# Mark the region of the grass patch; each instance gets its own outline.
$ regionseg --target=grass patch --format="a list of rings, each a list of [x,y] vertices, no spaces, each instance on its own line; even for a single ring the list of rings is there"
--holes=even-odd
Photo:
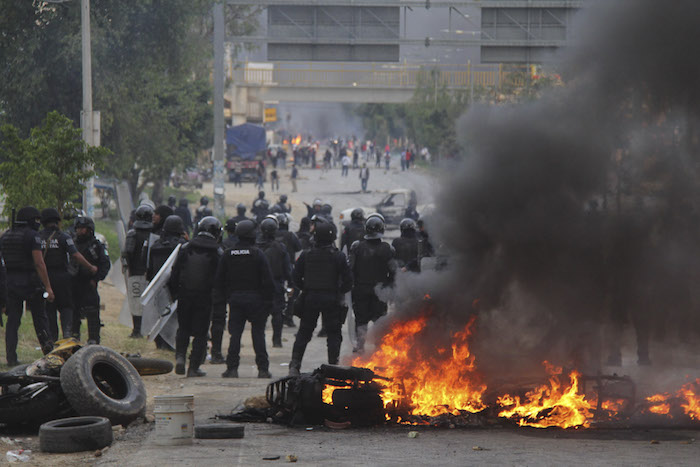
[[[163,190],[164,202],[167,202],[168,197],[172,195],[178,200],[178,204],[181,198],[186,198],[190,206],[194,204],[198,205],[199,201],[202,196],[199,191],[195,191],[179,189],[174,189],[176,188],[170,186],[166,186]],[[152,191],[150,194],[152,195]]]
[[[121,251],[119,247],[119,241],[114,220],[96,219],[95,222],[96,231],[104,236],[108,244],[108,251],[111,263],[114,263],[121,255]]]

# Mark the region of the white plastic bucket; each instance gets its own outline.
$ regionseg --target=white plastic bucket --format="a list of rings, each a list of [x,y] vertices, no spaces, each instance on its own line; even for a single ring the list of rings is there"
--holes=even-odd
[[[170,395],[168,396],[154,396],[155,438],[155,443],[159,445],[186,445],[192,443],[194,428],[194,395]]]

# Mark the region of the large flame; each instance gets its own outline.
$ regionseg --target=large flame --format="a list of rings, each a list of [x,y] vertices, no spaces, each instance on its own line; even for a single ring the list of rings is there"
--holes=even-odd
[[[468,343],[476,317],[471,318],[464,328],[450,336],[450,342],[428,348],[423,343],[422,335],[425,331],[430,315],[426,313],[418,317],[402,322],[397,322],[388,333],[384,335],[376,351],[368,358],[358,357],[353,361],[353,365],[367,367],[384,376],[392,379],[392,383],[385,386],[382,397],[386,406],[396,401],[406,402],[410,407],[410,414],[433,416],[449,413],[458,414],[462,411],[476,412],[486,408],[481,398],[486,388],[476,370],[474,357],[470,352]]]
[[[507,408],[499,413],[499,417],[513,418],[518,419],[519,426],[530,426],[544,428],[552,426],[556,426],[564,428],[582,426],[589,427],[595,406],[586,400],[585,395],[579,393],[579,373],[573,370],[569,375],[569,384],[563,381],[562,368],[552,366],[548,362],[544,362],[550,375],[549,384],[541,386],[526,393],[522,401],[519,396],[504,395],[498,398],[496,403]]]
[[[690,418],[694,420],[700,420],[700,397],[698,394],[700,391],[700,377],[693,382],[690,382],[682,386],[679,395],[682,400],[681,407]]]

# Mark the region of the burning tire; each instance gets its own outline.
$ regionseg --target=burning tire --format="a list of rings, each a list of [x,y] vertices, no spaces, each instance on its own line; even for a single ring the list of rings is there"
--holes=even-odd
[[[39,432],[40,448],[42,452],[61,453],[68,453],[101,449],[112,444],[113,437],[111,423],[106,417],[84,416],[54,420],[41,425]]]
[[[66,397],[80,415],[89,415],[107,417],[114,424],[127,424],[144,413],[146,404],[146,390],[136,369],[122,356],[110,349],[102,346],[89,346],[81,349],[68,359],[61,369],[60,382]]]
[[[162,359],[158,359],[137,357],[127,357],[127,359],[134,367],[141,376],[147,376],[165,374],[172,372],[173,368],[173,363],[170,361]]]

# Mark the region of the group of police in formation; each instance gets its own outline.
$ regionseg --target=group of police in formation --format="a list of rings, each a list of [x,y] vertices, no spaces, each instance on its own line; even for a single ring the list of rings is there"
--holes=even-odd
[[[35,207],[27,206],[17,212],[10,229],[0,237],[0,251],[2,255],[2,266],[0,270],[0,306],[7,316],[5,335],[6,357],[9,366],[19,365],[17,353],[18,334],[25,303],[31,313],[36,334],[43,352],[49,353],[59,336],[58,318],[60,314],[60,328],[64,338],[73,337],[80,339],[81,319],[86,318],[89,344],[100,343],[100,299],[97,289],[97,283],[105,278],[110,268],[110,262],[105,247],[95,236],[95,224],[91,218],[83,216],[76,217],[69,233],[60,229],[61,217],[56,209],[48,208],[39,212]]]
[[[300,318],[288,373],[298,376],[305,351],[321,316],[322,334],[327,337],[328,363],[337,365],[342,341],[341,329],[348,311],[344,296],[351,292],[357,339],[354,352],[363,352],[368,324],[387,314],[387,303],[378,297],[377,288],[392,286],[397,269],[418,273],[421,256],[427,255],[427,236],[419,234],[415,220],[407,218],[400,223],[401,235],[390,245],[382,239],[386,223],[379,213],[365,217],[362,209],[355,209],[341,234],[340,249],[336,246],[337,228],[331,216],[331,206],[315,199],[296,233],[289,231],[290,207],[284,194],[272,208],[262,191],[252,205],[252,218],[246,217],[246,205],[238,204],[237,215],[223,224],[208,209],[205,197],[195,214],[194,231],[190,239],[185,217],[144,203],[135,210],[122,254],[129,286],[142,291],[180,244],[167,285],[173,299],[177,299],[178,328],[175,339],[176,374],[205,376],[200,367],[206,359],[208,337],[211,341],[211,364],[226,364],[225,378],[238,377],[240,342],[246,322],[250,322],[259,378],[271,378],[265,339],[266,320],[271,316],[273,347],[282,347],[282,326],[294,327],[293,314]],[[0,306],[7,311],[6,352],[8,365],[18,365],[16,350],[24,301],[32,314],[36,334],[44,354],[49,352],[59,336],[58,316],[63,337],[80,337],[81,318],[87,319],[88,344],[99,344],[101,323],[97,283],[105,278],[111,265],[104,245],[95,236],[95,226],[91,217],[77,216],[69,232],[60,231],[61,217],[56,209],[20,208],[11,229],[0,238],[0,251],[4,260],[0,273]],[[142,337],[141,308],[131,305],[133,324],[132,337]],[[222,348],[228,307],[229,351],[224,359]],[[191,339],[189,366],[185,363]]]

